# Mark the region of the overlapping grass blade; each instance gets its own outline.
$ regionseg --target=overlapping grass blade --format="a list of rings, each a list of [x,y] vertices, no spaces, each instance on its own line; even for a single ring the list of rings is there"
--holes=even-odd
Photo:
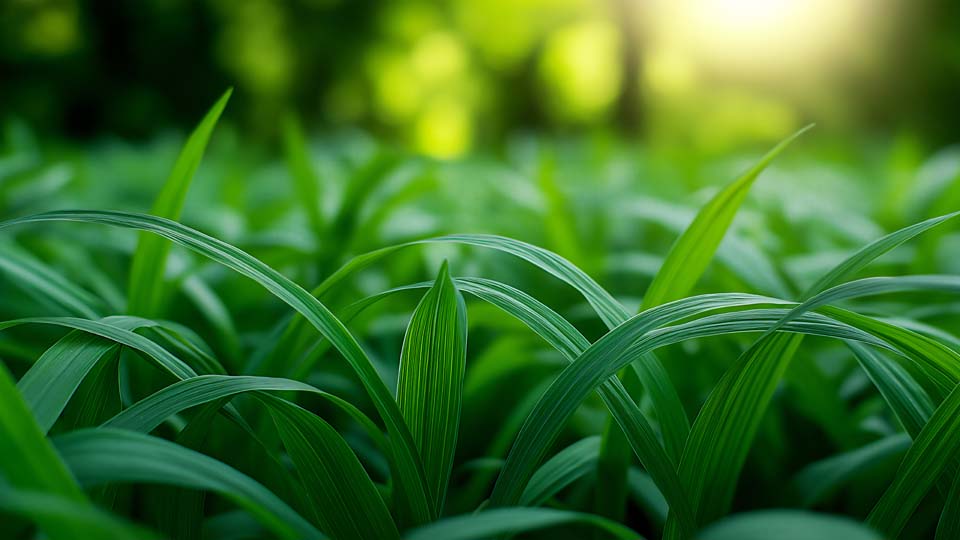
[[[868,523],[882,533],[892,538],[897,537],[921,501],[947,467],[960,456],[960,394],[960,386],[957,386],[936,409],[915,439],[913,444],[907,452],[894,479],[868,517]]]
[[[937,527],[935,540],[949,540],[960,537],[960,476],[955,476],[948,493]]]
[[[444,263],[435,282],[418,304],[405,334],[400,360],[397,393],[397,402],[420,453],[435,514],[441,515],[456,447],[460,420],[463,380],[465,368],[467,332],[466,311],[463,299],[450,277],[447,264]]]
[[[151,214],[175,220],[179,219],[189,188],[214,128],[230,97],[233,89],[228,89],[211,108],[189,137],[179,155],[169,176],[151,210]],[[130,278],[128,294],[128,312],[144,316],[154,316],[160,307],[164,291],[164,272],[170,245],[163,239],[144,234],[140,239],[131,263]]]
[[[75,539],[81,537],[108,540],[157,540],[161,537],[153,532],[106,513],[89,504],[83,504],[64,496],[46,492],[21,490],[5,487],[0,489],[0,508],[3,512],[24,517],[41,527],[53,521],[69,524]]]
[[[802,504],[807,507],[816,504],[834,492],[845,483],[859,475],[868,473],[876,467],[902,456],[912,442],[909,435],[902,433],[885,437],[856,449],[829,457],[806,466],[795,476],[792,482],[798,492]]]
[[[793,353],[799,345],[800,336],[771,335],[760,338],[727,372],[712,392],[694,423],[679,470],[681,479],[695,510],[699,526],[707,523],[726,513],[736,485],[736,481],[756,429],[777,383],[788,365]],[[881,255],[921,233],[953,217],[951,214],[902,229],[881,238],[862,248],[827,273],[804,294],[805,299],[836,285],[843,279],[861,269]],[[664,536],[672,539],[684,537],[674,520],[669,519]]]
[[[76,431],[53,439],[57,450],[71,471],[83,486],[93,486],[113,482],[140,482],[179,486],[214,491],[232,501],[249,512],[281,538],[294,539],[321,539],[325,537],[285,503],[264,487],[236,470],[215,459],[165,440],[138,433],[107,428],[97,428]]]
[[[102,306],[96,297],[74,284],[50,267],[15,245],[11,242],[0,242],[0,271],[6,274],[11,281],[45,304],[49,305],[65,314],[88,318],[98,318]]]
[[[813,126],[807,126],[784,140],[760,159],[761,160],[739,178],[719,191],[698,213],[692,222],[672,246],[662,266],[644,295],[642,309],[647,309],[686,296],[692,289],[708,265],[754,181],[769,164],[796,139]]]
[[[592,436],[580,440],[561,450],[544,463],[531,478],[520,499],[520,504],[524,506],[538,506],[542,504],[561,490],[589,472],[595,464],[600,450],[600,436]]]
[[[96,364],[115,350],[117,344],[125,345],[143,353],[160,367],[175,378],[184,379],[196,376],[196,372],[182,361],[152,341],[129,330],[143,324],[140,319],[132,318],[113,319],[110,323],[69,317],[46,317],[21,319],[0,323],[0,330],[23,324],[48,324],[72,328],[87,334],[71,333],[53,345],[27,372],[18,383],[18,388],[28,403],[44,433],[51,428],[83,380]]]
[[[44,435],[4,366],[0,366],[0,476],[4,481],[3,501],[11,494],[5,490],[14,490],[18,492],[37,493],[66,502],[80,511],[92,510],[92,506],[63,462]],[[8,504],[13,506],[10,511],[17,512],[18,505],[24,505],[19,513],[26,513],[35,519],[40,528],[53,540],[69,540],[85,533],[96,534],[96,525],[88,525],[68,514],[58,513],[53,507],[46,513],[32,507],[29,501],[19,501],[14,497]]]
[[[252,279],[299,312],[327,338],[341,352],[358,375],[384,422],[390,436],[390,443],[398,464],[397,484],[406,496],[400,501],[407,506],[412,524],[430,521],[432,514],[428,501],[423,470],[414,443],[393,397],[356,340],[336,317],[318,300],[275,270],[241,250],[182,225],[163,218],[121,212],[65,211],[47,213],[0,223],[0,228],[32,222],[53,221],[76,221],[106,224],[149,231],[189,248]]]
[[[304,485],[320,523],[321,529],[333,538],[361,540],[374,538],[387,540],[399,537],[399,532],[383,500],[355,455],[339,433],[319,417],[285,400],[264,394],[257,394],[258,398],[266,403],[278,430],[279,435]]]
[[[477,540],[489,538],[504,534],[512,534],[531,531],[551,527],[567,527],[574,524],[582,524],[596,528],[616,538],[626,540],[643,540],[642,536],[625,526],[592,514],[542,508],[499,508],[471,514],[445,518],[431,524],[408,531],[404,536],[404,540],[433,540],[441,538],[448,540]]]
[[[352,404],[336,396],[305,383],[293,380],[277,378],[247,376],[201,375],[172,384],[137,402],[105,422],[102,426],[146,433],[151,431],[167,418],[186,409],[248,392],[287,391],[307,392],[321,397],[346,413],[360,424],[374,441],[386,449],[386,442],[377,426],[371,420]]]

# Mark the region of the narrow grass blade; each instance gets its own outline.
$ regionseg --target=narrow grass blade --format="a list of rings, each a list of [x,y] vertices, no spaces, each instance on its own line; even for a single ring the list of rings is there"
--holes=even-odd
[[[447,265],[444,263],[434,284],[424,296],[415,310],[405,335],[400,360],[397,394],[397,402],[420,452],[435,514],[441,515],[457,443],[466,355],[467,328],[466,311],[463,299],[450,277]]]
[[[153,532],[106,513],[89,504],[83,504],[64,496],[44,492],[20,490],[6,487],[0,489],[0,511],[24,517],[43,528],[45,524],[53,521],[70,524],[75,539],[81,537],[108,540],[159,540],[160,536]]]
[[[233,89],[228,89],[211,108],[189,137],[179,155],[169,176],[151,210],[151,214],[175,220],[179,219],[189,188],[214,128],[230,97]],[[150,317],[156,315],[160,307],[164,291],[164,272],[170,244],[160,238],[142,234],[131,264],[128,297],[128,313]]]
[[[386,443],[378,427],[358,409],[347,401],[302,382],[286,379],[263,377],[215,375],[201,375],[172,384],[134,404],[105,422],[102,426],[146,433],[150,432],[167,418],[189,408],[249,392],[286,391],[306,392],[319,396],[346,413],[359,423],[374,440],[386,449]]]
[[[280,499],[257,482],[217,460],[162,439],[132,432],[105,428],[76,431],[54,439],[57,450],[80,483],[86,486],[100,485],[111,482],[138,482],[170,485],[215,491],[245,509],[281,538],[292,539],[321,539],[325,537]]]
[[[958,385],[939,406],[927,422],[906,454],[892,483],[878,502],[868,517],[868,523],[882,533],[892,538],[897,537],[917,507],[942,473],[960,454],[960,389]]]
[[[760,419],[765,411],[773,390],[786,368],[801,338],[797,336],[765,335],[752,346],[724,376],[720,383],[711,394],[694,423],[679,470],[682,482],[690,497],[696,513],[698,526],[707,523],[726,513],[747,451]],[[953,217],[949,215],[905,228],[876,240],[859,250],[826,274],[802,296],[806,299],[832,287],[885,253],[921,233]],[[683,536],[672,519],[667,522],[665,538],[679,538]],[[777,329],[777,325],[771,325],[768,333]]]
[[[53,540],[68,540],[87,533],[94,534],[96,527],[84,524],[73,516],[62,514],[52,508],[46,513],[40,512],[27,501],[8,500],[9,490],[25,491],[31,493],[41,493],[49,497],[61,500],[82,511],[92,510],[92,506],[63,462],[44,435],[4,366],[0,365],[0,476],[4,485],[0,499],[13,506],[10,511],[17,512],[17,505],[22,505],[20,513],[26,513],[36,520],[41,529]]]
[[[480,540],[504,534],[513,534],[537,530],[550,527],[568,527],[575,524],[581,524],[593,527],[619,539],[626,540],[643,540],[642,536],[627,527],[592,514],[540,508],[499,508],[466,515],[445,518],[431,524],[407,532],[404,536],[404,540]]]
[[[671,248],[662,266],[644,295],[642,310],[683,297],[689,293],[708,265],[746,195],[759,174],[796,139],[813,126],[807,126],[783,141],[770,151],[755,165],[735,181],[720,191],[700,210],[692,222]]]
[[[953,480],[937,526],[935,540],[950,540],[960,537],[960,475],[953,478]]]
[[[385,539],[399,538],[399,533],[383,500],[355,455],[339,433],[319,417],[285,400],[262,394],[257,397],[266,404],[297,472],[302,480],[320,522],[321,529],[334,538],[346,540]]]
[[[574,443],[557,453],[541,466],[531,478],[520,499],[520,504],[524,506],[539,506],[563,489],[592,470],[596,462],[600,449],[600,436],[595,436],[582,439]]]
[[[310,161],[309,151],[303,129],[299,121],[295,115],[289,114],[285,119],[283,126],[283,141],[284,153],[288,170],[292,177],[298,200],[303,206],[311,229],[318,239],[323,236],[325,225],[323,217],[320,211],[320,184],[315,171]]]
[[[29,222],[52,221],[76,221],[107,224],[152,232],[195,251],[255,281],[296,310],[321,332],[346,359],[361,381],[385,423],[399,468],[397,482],[405,494],[404,504],[408,506],[411,522],[416,524],[428,521],[433,517],[428,500],[423,470],[415,445],[393,397],[360,345],[341,322],[318,300],[305,290],[262,262],[235,247],[170,220],[147,215],[118,212],[67,211],[43,214],[0,223],[0,228]]]
[[[0,242],[0,272],[6,274],[11,281],[42,302],[65,314],[88,318],[97,318],[102,306],[95,297],[70,281],[44,263],[10,242]]]
[[[808,507],[817,504],[858,475],[867,474],[875,468],[902,456],[911,445],[910,435],[900,433],[883,438],[851,451],[829,457],[806,466],[795,476],[792,482],[798,493],[802,505]]]

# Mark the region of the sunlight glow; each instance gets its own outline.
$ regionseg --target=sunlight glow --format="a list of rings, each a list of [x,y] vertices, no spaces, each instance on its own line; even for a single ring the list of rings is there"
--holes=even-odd
[[[655,32],[660,34],[660,38],[680,47],[707,67],[724,71],[775,72],[783,73],[798,69],[820,71],[827,70],[839,51],[846,52],[857,50],[858,44],[869,38],[873,15],[866,0],[661,0],[656,3]]]

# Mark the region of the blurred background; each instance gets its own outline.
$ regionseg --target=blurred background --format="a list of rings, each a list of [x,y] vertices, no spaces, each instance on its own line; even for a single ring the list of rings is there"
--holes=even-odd
[[[0,7],[0,120],[16,118],[47,138],[83,140],[109,135],[139,141],[164,130],[187,131],[226,87],[236,87],[227,120],[246,139],[276,142],[280,129],[279,116],[293,111],[311,133],[358,129],[428,156],[454,157],[479,149],[496,148],[516,133],[615,135],[709,154],[727,152],[751,143],[775,141],[811,121],[819,124],[817,138],[905,137],[927,149],[955,142],[960,109],[960,3],[947,0],[451,0],[436,1],[314,0],[5,0]]]

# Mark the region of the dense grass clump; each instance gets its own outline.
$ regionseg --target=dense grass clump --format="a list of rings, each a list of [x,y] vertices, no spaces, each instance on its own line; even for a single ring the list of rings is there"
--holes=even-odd
[[[679,174],[671,185],[622,180],[623,154],[522,143],[505,162],[433,163],[355,137],[312,149],[295,122],[285,123],[285,163],[276,166],[226,140],[199,166],[230,93],[225,94],[186,141],[161,189],[138,179],[172,156],[107,146],[53,164],[23,137],[0,172],[0,310],[0,536],[7,538],[210,538],[463,539],[484,538],[851,539],[960,537],[960,482],[955,481],[960,448],[960,353],[954,296],[959,292],[950,182],[926,182],[914,197],[898,183],[825,189],[799,166],[749,197],[757,178],[797,137],[783,142],[709,197],[687,194]],[[634,172],[668,171],[653,153],[626,164]],[[900,193],[904,204],[886,204],[889,193]]]

